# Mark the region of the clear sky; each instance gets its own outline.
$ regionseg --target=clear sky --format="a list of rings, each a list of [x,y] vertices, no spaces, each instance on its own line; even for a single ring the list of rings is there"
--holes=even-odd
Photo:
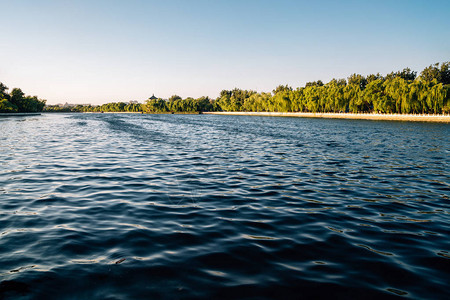
[[[288,84],[294,87],[303,86],[306,82],[320,79],[326,83],[333,78],[347,78],[351,73],[369,74],[379,72],[383,74],[409,67],[419,72],[431,63],[450,61],[450,0],[341,1],[261,0],[192,1],[108,0],[103,1],[61,0],[50,1],[38,0],[0,0],[0,80],[10,88],[19,87],[27,94],[37,95],[52,104],[65,102],[98,104],[115,101],[144,100],[153,95],[164,98],[176,94],[185,97],[209,96],[215,98],[224,89],[240,88],[268,92],[280,84]]]

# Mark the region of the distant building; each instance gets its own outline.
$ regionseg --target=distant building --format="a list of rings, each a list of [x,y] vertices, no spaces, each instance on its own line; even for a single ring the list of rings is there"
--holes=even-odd
[[[152,97],[149,98],[149,100],[154,100],[159,99],[153,95],[155,94],[152,94]]]

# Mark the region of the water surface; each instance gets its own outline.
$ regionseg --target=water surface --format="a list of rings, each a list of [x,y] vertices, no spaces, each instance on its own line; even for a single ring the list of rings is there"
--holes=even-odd
[[[127,299],[140,298],[374,298],[384,297],[449,298],[450,259],[449,222],[450,173],[448,162],[450,151],[450,126],[445,124],[375,121],[196,115],[82,114],[46,114],[39,116],[0,118],[0,298],[22,299],[75,298]]]

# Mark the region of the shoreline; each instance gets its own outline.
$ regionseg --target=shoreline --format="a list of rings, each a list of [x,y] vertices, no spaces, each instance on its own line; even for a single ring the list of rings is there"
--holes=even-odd
[[[104,114],[102,113],[107,114],[118,114],[116,113],[123,114],[142,114],[142,112],[105,112],[107,111],[103,112],[91,112],[87,111],[89,112],[75,112],[78,113],[93,113]]]
[[[30,116],[41,115],[40,111],[39,113],[0,113],[0,116],[8,116],[6,117],[13,116]]]
[[[315,113],[293,112],[284,113],[280,112],[205,112],[202,114],[229,115],[261,116],[284,117],[318,118],[343,119],[373,120],[403,121],[428,122],[450,123],[450,115],[440,115],[418,114],[384,114],[366,113],[368,114],[360,113]]]
[[[79,112],[82,113],[97,113],[102,114],[100,113],[109,114],[138,114],[163,115],[168,115],[173,114],[178,115],[182,114],[183,115],[188,115],[186,114],[192,115],[203,114],[204,112],[201,113],[197,112],[173,112],[175,113],[169,112]]]

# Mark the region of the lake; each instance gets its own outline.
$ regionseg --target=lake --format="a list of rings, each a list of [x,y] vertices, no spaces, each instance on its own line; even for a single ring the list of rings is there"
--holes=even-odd
[[[76,299],[195,298],[395,298],[399,297],[449,299],[450,257],[449,199],[450,195],[450,125],[430,123],[203,115],[78,114],[44,114],[40,116],[0,118],[0,298],[15,299],[72,298]]]

